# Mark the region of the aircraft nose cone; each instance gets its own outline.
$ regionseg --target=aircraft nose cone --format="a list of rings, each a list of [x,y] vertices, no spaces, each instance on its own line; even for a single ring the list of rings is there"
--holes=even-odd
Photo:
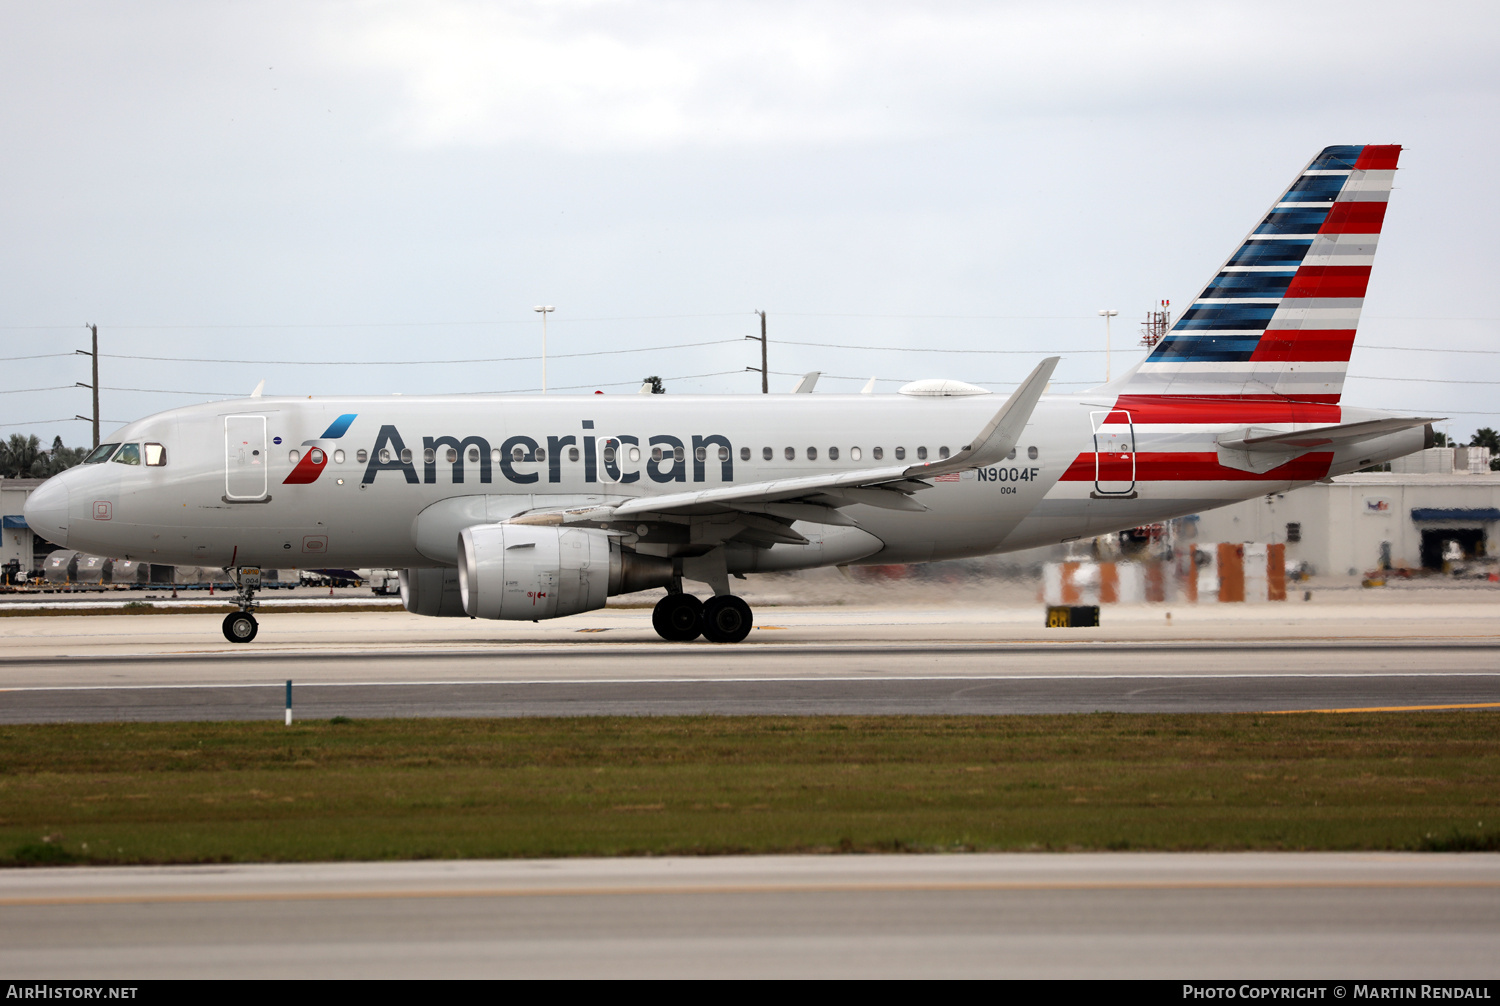
[[[54,477],[45,482],[30,494],[22,510],[28,526],[38,535],[58,546],[67,546],[68,529],[69,490],[62,480]]]

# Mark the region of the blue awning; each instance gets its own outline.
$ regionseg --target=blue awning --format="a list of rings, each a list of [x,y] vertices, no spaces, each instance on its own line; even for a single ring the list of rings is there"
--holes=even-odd
[[[1415,508],[1411,511],[1412,521],[1479,521],[1483,522],[1500,520],[1500,508],[1490,507],[1480,508]]]
[[[23,515],[6,515],[0,518],[0,528],[7,529],[15,529],[30,530]]]

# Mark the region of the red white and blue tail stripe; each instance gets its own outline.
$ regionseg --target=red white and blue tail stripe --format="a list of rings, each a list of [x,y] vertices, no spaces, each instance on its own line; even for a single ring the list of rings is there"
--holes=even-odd
[[[1397,145],[1328,146],[1307,165],[1147,358],[1116,389],[1129,396],[1212,397],[1333,404],[1338,403],[1401,147]]]

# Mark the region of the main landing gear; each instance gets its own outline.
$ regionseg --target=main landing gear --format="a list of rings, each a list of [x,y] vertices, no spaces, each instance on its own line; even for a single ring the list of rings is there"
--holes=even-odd
[[[704,602],[692,595],[683,593],[669,593],[656,604],[652,617],[653,627],[662,638],[669,641],[690,641],[701,635],[710,642],[733,643],[744,641],[753,626],[753,616],[749,605],[739,597],[728,594],[717,595]]]
[[[248,643],[254,639],[258,631],[258,623],[253,613],[254,602],[253,598],[255,590],[261,586],[260,568],[242,567],[235,570],[235,578],[237,586],[236,601],[239,610],[231,613],[225,617],[222,627],[223,633],[227,640],[234,643]]]

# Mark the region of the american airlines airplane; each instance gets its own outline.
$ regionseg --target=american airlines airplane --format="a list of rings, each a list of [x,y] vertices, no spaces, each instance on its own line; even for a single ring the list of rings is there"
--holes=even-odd
[[[887,395],[258,398],[180,408],[130,423],[86,459],[37,488],[24,509],[30,527],[58,545],[131,560],[226,567],[236,576],[238,609],[223,620],[227,639],[247,643],[257,635],[254,597],[261,567],[400,567],[404,607],[426,616],[538,620],[603,608],[609,595],[665,586],[652,625],[668,641],[741,642],[752,628],[752,610],[730,587],[743,574],[850,564],[915,563],[1004,552],[1116,531],[1305,485],[1431,446],[1433,420],[1344,407],[1339,400],[1400,146],[1328,146],[1307,164],[1146,358],[1119,379],[1079,395],[1044,395],[1057,358],[1046,359],[1003,401],[961,380],[918,381]],[[712,589],[705,602],[683,589],[684,579]]]

